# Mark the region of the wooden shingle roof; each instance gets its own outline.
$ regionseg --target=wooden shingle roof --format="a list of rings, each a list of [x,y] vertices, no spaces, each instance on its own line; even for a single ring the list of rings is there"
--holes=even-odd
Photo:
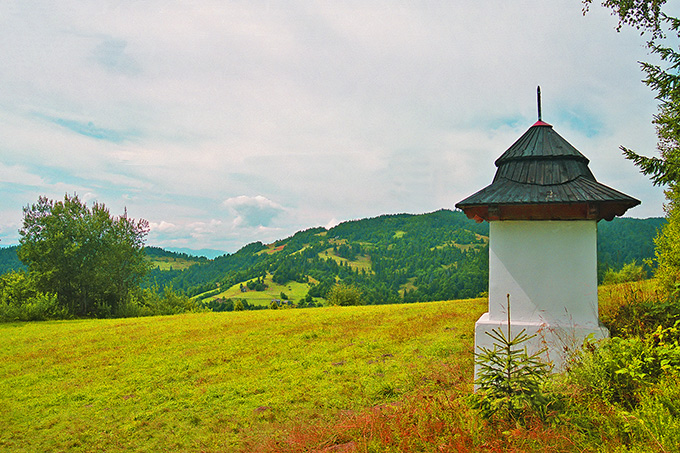
[[[641,203],[637,200],[598,182],[588,167],[589,160],[555,131],[552,126],[539,120],[528,130],[504,153],[494,162],[498,168],[492,184],[456,204],[457,208],[461,209],[471,218],[482,220],[537,219],[546,220],[581,219],[611,220],[615,216],[620,216],[628,209]]]

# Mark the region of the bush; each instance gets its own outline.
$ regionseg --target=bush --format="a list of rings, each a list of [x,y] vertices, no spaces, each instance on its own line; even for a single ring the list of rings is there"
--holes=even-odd
[[[634,409],[640,401],[641,395],[651,386],[667,375],[680,375],[680,321],[670,328],[658,327],[655,332],[645,338],[639,337],[624,338],[616,337],[602,341],[598,346],[587,344],[577,364],[570,370],[569,379],[592,394],[608,402],[621,404],[628,409]]]
[[[340,283],[333,286],[329,291],[327,295],[327,300],[330,305],[341,306],[348,306],[363,305],[361,291],[356,286],[342,283]]]
[[[637,283],[626,283],[607,287],[603,295],[608,299],[606,303],[601,304],[600,319],[614,337],[618,336],[626,338],[641,336],[646,336],[656,331],[657,327],[667,328],[672,327],[680,318],[680,300],[676,297],[666,295],[657,291],[652,282],[639,282]]]
[[[615,284],[645,280],[647,278],[647,274],[642,265],[639,265],[635,261],[626,264],[619,271],[615,271],[611,268],[607,270],[604,276],[603,281],[604,284]]]
[[[10,272],[0,276],[0,321],[4,322],[13,321],[37,321],[53,319],[62,319],[68,317],[68,311],[64,308],[59,306],[57,298],[54,294],[38,292],[33,283],[25,272]]]
[[[156,288],[152,288],[138,289],[127,304],[116,315],[123,317],[169,315],[190,312],[201,311],[196,301],[185,295],[176,292],[170,287],[165,286],[161,294]]]

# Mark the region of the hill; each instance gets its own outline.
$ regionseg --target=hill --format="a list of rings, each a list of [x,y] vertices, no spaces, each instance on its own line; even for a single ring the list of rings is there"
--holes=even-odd
[[[25,270],[26,266],[20,261],[17,255],[18,246],[10,246],[8,247],[0,247],[0,275],[13,270]]]
[[[352,284],[364,291],[366,301],[371,304],[428,301],[475,297],[487,290],[488,272],[488,223],[476,224],[459,211],[441,210],[432,213],[419,215],[401,214],[344,222],[331,229],[312,228],[267,245],[258,242],[250,244],[237,252],[173,274],[156,271],[153,278],[193,295],[208,299],[225,298],[245,298],[248,302],[266,303],[283,292],[297,302],[325,297],[327,291],[337,280]],[[600,280],[608,268],[619,270],[626,263],[636,261],[641,264],[654,256],[653,238],[665,220],[661,218],[641,219],[617,218],[610,222],[601,221],[598,225],[598,263]],[[241,292],[243,286],[250,291]],[[262,291],[253,291],[256,286]]]
[[[233,254],[219,257],[207,263],[172,274],[155,271],[151,277],[157,283],[168,284],[191,295],[210,293],[210,297],[226,297],[234,286],[253,282],[251,290],[263,289],[277,284],[275,293],[285,292],[294,283],[307,286],[303,294],[307,301],[324,297],[331,286],[339,280],[359,287],[363,292],[367,303],[372,304],[424,301],[474,297],[485,291],[488,272],[488,225],[473,223],[460,212],[443,210],[422,215],[398,214],[341,223],[332,229],[316,228],[301,231],[290,237],[267,245],[260,242],[250,244]],[[245,293],[241,296],[250,302],[251,298]]]
[[[654,238],[659,230],[666,222],[666,218],[650,218],[646,219],[624,218],[616,218],[610,222],[602,221],[598,223],[598,259],[600,271],[610,268],[619,271],[625,264],[635,261],[639,264],[644,264],[648,272],[652,270],[652,266],[644,261],[654,257]]]
[[[185,252],[180,252],[165,250],[158,247],[148,246],[144,248],[153,268],[157,268],[162,271],[181,270],[186,269],[195,264],[205,263],[209,260],[206,257],[202,256],[191,255]]]
[[[152,268],[145,286],[162,288],[167,286],[203,300],[216,310],[232,309],[218,301],[243,299],[251,306],[268,306],[272,299],[291,299],[298,305],[309,305],[325,297],[329,288],[339,280],[360,287],[368,304],[416,302],[476,297],[487,290],[488,272],[488,223],[476,224],[459,211],[441,210],[423,215],[399,214],[344,222],[331,229],[311,228],[270,244],[252,243],[232,254],[225,254],[214,259],[173,252],[150,246],[146,248]],[[617,218],[610,222],[598,222],[598,271],[600,280],[608,268],[618,270],[631,261],[642,264],[654,257],[653,237],[666,220],[662,218],[639,219]],[[0,248],[0,273],[24,267],[16,256],[16,247]],[[652,271],[647,262],[646,271]]]

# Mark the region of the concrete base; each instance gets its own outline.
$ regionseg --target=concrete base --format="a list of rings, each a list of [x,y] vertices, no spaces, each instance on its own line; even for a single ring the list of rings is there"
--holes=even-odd
[[[527,334],[536,336],[524,343],[529,355],[547,347],[547,351],[543,355],[544,361],[553,366],[553,372],[562,372],[570,357],[581,348],[585,339],[591,334],[595,340],[609,337],[609,331],[604,327],[592,324],[588,325],[579,325],[573,324],[569,325],[536,321],[537,322],[517,321],[512,320],[511,325],[511,336],[515,336],[525,329]],[[493,349],[494,340],[484,332],[490,332],[494,329],[501,329],[506,336],[508,330],[507,321],[492,321],[488,312],[483,314],[475,324],[475,353],[480,353],[480,347]],[[478,366],[475,366],[475,380],[478,375]]]

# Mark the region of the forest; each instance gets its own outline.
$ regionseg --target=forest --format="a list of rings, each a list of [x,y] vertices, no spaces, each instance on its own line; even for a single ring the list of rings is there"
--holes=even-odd
[[[284,285],[291,281],[310,284],[308,298],[324,299],[332,286],[339,281],[360,289],[365,304],[379,304],[458,299],[476,297],[488,290],[488,224],[471,221],[460,211],[440,210],[432,213],[418,215],[404,214],[388,215],[345,222],[327,230],[320,227],[300,231],[290,237],[268,244],[257,242],[249,244],[232,254],[227,254],[212,260],[168,251],[158,247],[146,246],[145,251],[152,266],[141,286],[161,292],[167,287],[187,296],[201,298],[218,293],[217,289],[258,280],[270,275],[274,283]],[[601,282],[607,270],[619,271],[628,263],[640,264],[649,275],[653,269],[654,238],[665,220],[661,218],[638,219],[617,218],[610,222],[601,221],[598,225],[598,277]],[[25,268],[17,256],[17,247],[0,248],[0,273]],[[185,262],[185,266],[165,267],[155,265],[163,258]]]

